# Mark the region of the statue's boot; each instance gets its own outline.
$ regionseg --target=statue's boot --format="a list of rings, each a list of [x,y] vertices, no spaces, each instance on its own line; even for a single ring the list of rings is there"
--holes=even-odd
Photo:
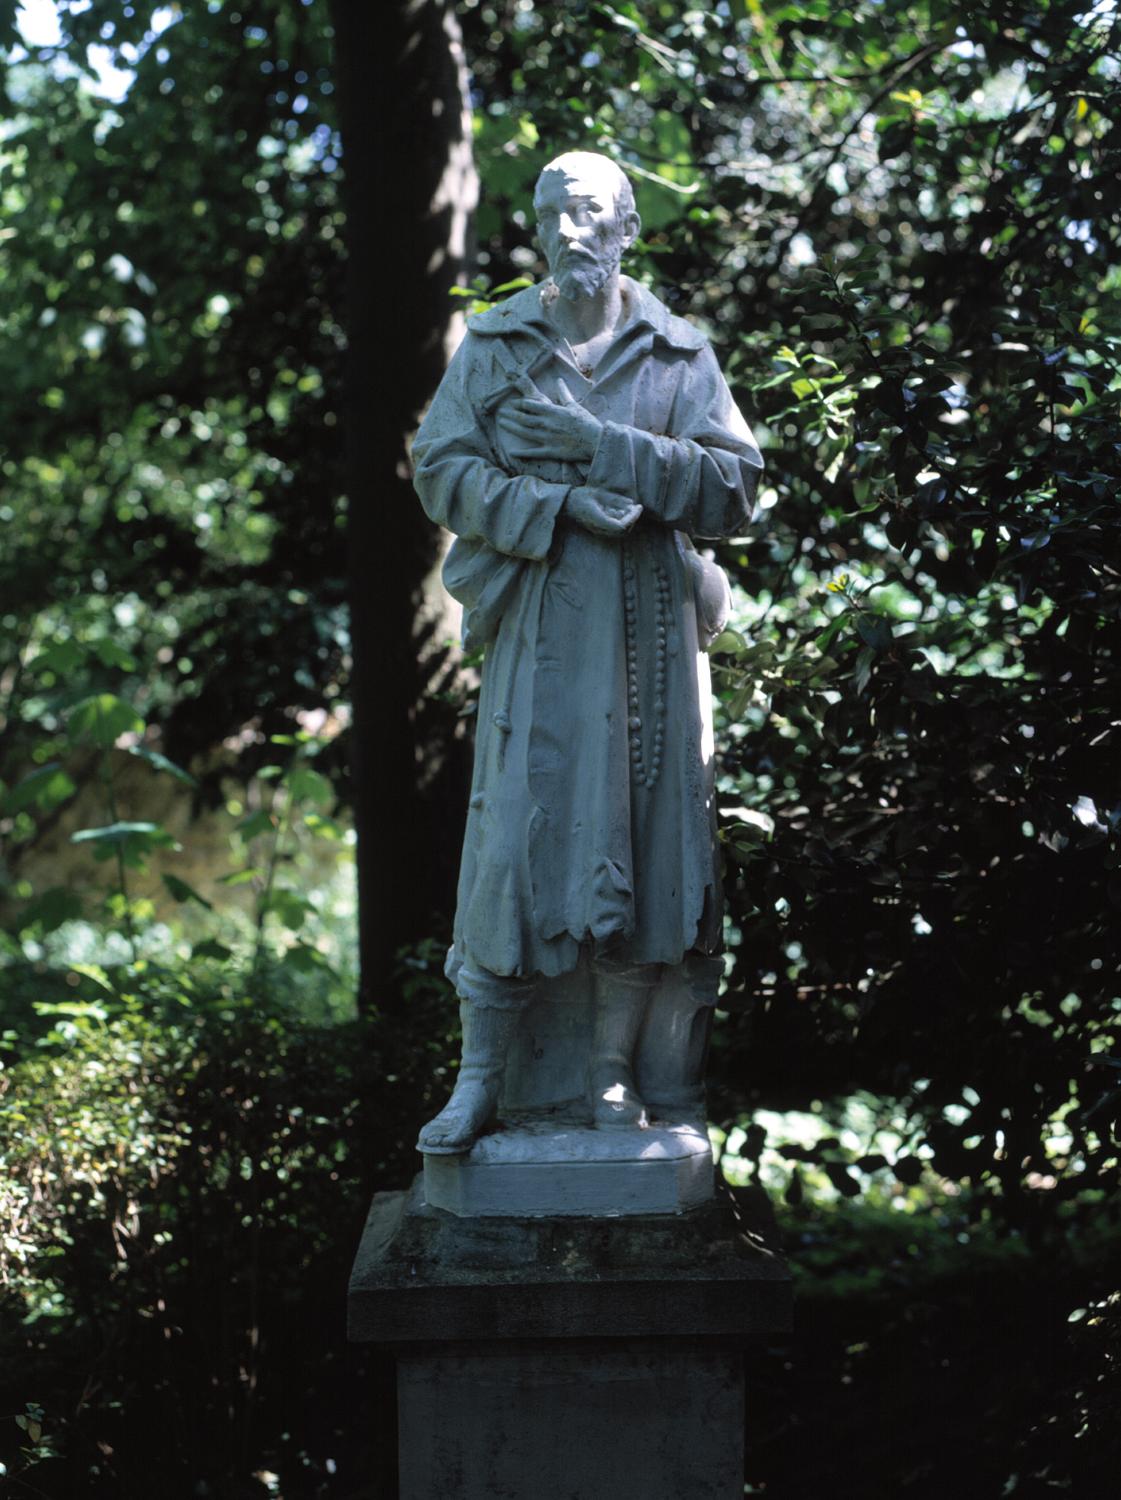
[[[636,1088],[633,1072],[634,1051],[652,984],[648,979],[617,972],[607,974],[600,972],[595,978],[595,1018],[588,1072],[588,1091],[594,1124],[599,1128],[645,1127],[648,1123],[645,1106]]]
[[[692,952],[676,972],[668,973],[649,1006],[642,1038],[640,1065],[643,1095],[652,1116],[659,1122],[692,1127],[703,1135],[708,1131],[704,1079],[712,1025],[723,969],[722,958]]]
[[[463,1037],[459,1075],[449,1102],[441,1112],[420,1131],[417,1150],[430,1154],[453,1154],[467,1151],[485,1127],[493,1120],[497,1109],[507,1051],[520,1017],[520,1011],[516,1008],[481,1005],[463,999],[460,1007]]]

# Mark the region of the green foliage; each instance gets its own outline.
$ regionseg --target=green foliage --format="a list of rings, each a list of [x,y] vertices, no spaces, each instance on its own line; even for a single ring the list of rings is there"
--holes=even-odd
[[[727,1125],[751,1106],[837,1109],[857,1086],[882,1096],[908,1120],[921,1169],[989,1196],[1008,1220],[1044,1234],[1065,1199],[1096,1203],[1117,1178],[1119,1111],[1112,1069],[1121,1023],[1115,705],[1121,598],[1110,559],[1117,551],[1121,300],[1112,194],[1120,159],[1117,15],[1064,0],[1021,14],[987,3],[965,12],[941,3],[681,7],[648,2],[519,7],[508,30],[503,7],[481,0],[466,11],[478,93],[477,155],[493,213],[480,221],[488,272],[540,267],[526,214],[533,180],[548,154],[577,145],[608,151],[633,173],[645,226],[636,272],[711,331],[768,463],[758,530],[718,550],[741,590],[739,616],[716,649],[720,772],[734,961],[714,1058]],[[844,1182],[842,1162],[805,1146],[822,1179]]]
[[[263,731],[240,742],[245,775],[259,762],[268,733],[291,729],[293,713],[325,708],[339,692],[345,650],[340,441],[337,408],[343,338],[337,319],[343,261],[326,3],[267,0],[240,8],[212,2],[159,9],[100,2],[61,9],[58,45],[27,47],[7,29],[0,38],[0,175],[5,263],[0,282],[0,515],[7,541],[0,564],[0,775],[11,784],[57,753],[43,738],[68,728],[83,743],[104,747],[145,719],[149,739],[133,751],[183,766],[252,723]],[[204,768],[202,796],[212,804],[220,793],[214,766]],[[124,72],[107,86],[96,82],[98,58]],[[336,781],[347,759],[341,747],[328,758]],[[15,844],[41,837],[21,824]]]
[[[829,1492],[847,1500],[886,1495],[928,1500],[955,1491],[971,1497],[1013,1495],[1038,1500],[1057,1492],[1090,1498],[1110,1493],[1116,1470],[1116,1426],[1109,1403],[1118,1350],[1111,1303],[1086,1309],[1083,1322],[1067,1324],[1067,1303],[1100,1281],[1118,1250],[1116,1229],[1086,1237],[1073,1259],[1034,1252],[975,1219],[967,1202],[950,1198],[915,1216],[850,1204],[824,1208],[807,1205],[785,1211],[800,1314],[791,1344],[749,1363],[748,1409],[753,1413],[745,1493],[803,1497]]]
[[[107,690],[82,696],[82,681],[105,665],[132,673],[137,664],[101,638],[83,646],[70,639],[40,651],[26,667],[27,694],[21,701],[21,727],[28,740],[37,729],[40,741],[29,750],[32,762],[60,753],[20,778],[0,796],[0,813],[16,860],[56,833],[61,819],[72,825],[77,809],[89,813],[91,799],[107,821],[72,828],[68,841],[100,863],[115,862],[115,876],[100,913],[109,927],[120,928],[135,959],[146,941],[153,952],[166,941],[166,931],[150,932],[157,897],[166,915],[168,901],[215,913],[215,903],[173,869],[183,847],[163,823],[128,816],[127,798],[166,804],[166,794],[150,784],[166,779],[175,787],[198,788],[196,778],[159,751],[140,741],[149,728],[130,702]],[[329,966],[328,956],[342,951],[338,934],[329,934],[323,893],[307,890],[308,866],[349,866],[353,856],[353,833],[328,815],[337,798],[330,779],[314,765],[330,762],[332,742],[304,730],[269,736],[269,747],[284,756],[284,764],[265,764],[213,820],[225,822],[233,869],[206,871],[208,878],[251,899],[254,962],[262,961],[271,945],[295,971]],[[38,955],[45,938],[81,916],[96,916],[77,890],[54,886],[36,892],[32,882],[20,878],[9,885],[8,949],[17,956]],[[220,914],[223,930],[236,946],[244,939],[244,916],[236,910]],[[131,757],[146,769],[123,790],[124,773]],[[139,898],[129,872],[136,872],[148,893]],[[162,866],[159,886],[149,879],[154,858]],[[67,673],[67,688],[55,693],[56,674]],[[312,846],[325,843],[330,853],[315,859]],[[253,805],[246,815],[242,795]]]

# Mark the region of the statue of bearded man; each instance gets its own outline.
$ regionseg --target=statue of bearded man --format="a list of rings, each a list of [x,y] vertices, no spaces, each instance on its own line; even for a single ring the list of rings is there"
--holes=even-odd
[[[426,1153],[464,1152],[496,1115],[506,1053],[522,1012],[550,981],[586,964],[594,992],[585,1082],[587,1118],[598,1128],[642,1128],[650,1119],[702,1118],[703,1046],[721,972],[722,898],[716,854],[709,677],[704,650],[726,616],[727,580],[694,550],[691,539],[731,537],[745,528],[761,469],[761,457],[704,337],[619,269],[641,226],[627,176],[608,157],[575,151],[552,160],[537,181],[534,209],[551,277],[474,317],[414,443],[415,487],[429,517],[456,534],[443,577],[463,607],[466,646],[485,646],[473,776],[449,969],[461,1001],[464,1046],[458,1080],[448,1106],[422,1130],[419,1146]],[[691,1052],[656,1099],[635,1080],[635,1044],[653,992],[675,974],[690,998],[688,1024],[669,1024],[659,1047]]]

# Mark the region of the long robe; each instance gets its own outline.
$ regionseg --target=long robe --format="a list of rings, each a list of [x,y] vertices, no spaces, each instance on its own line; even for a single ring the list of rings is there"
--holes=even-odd
[[[624,321],[590,379],[583,377],[533,287],[473,318],[414,442],[415,485],[427,515],[456,534],[443,574],[450,592],[464,604],[466,643],[485,645],[472,786],[460,875],[451,970],[466,961],[500,976],[555,976],[573,970],[583,949],[635,964],[680,962],[689,950],[718,951],[722,916],[716,844],[708,663],[699,645],[690,539],[739,535],[748,521],[762,460],[705,339],[638,284],[623,277]],[[532,393],[560,400],[559,382],[604,424],[591,464],[510,460],[495,419],[503,400]],[[560,516],[566,494],[580,483],[634,499],[644,512],[624,540],[596,536]]]

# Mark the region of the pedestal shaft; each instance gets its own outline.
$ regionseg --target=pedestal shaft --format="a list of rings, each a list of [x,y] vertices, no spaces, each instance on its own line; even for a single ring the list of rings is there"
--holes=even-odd
[[[743,1354],[738,1350],[685,1347],[654,1339],[555,1347],[468,1347],[454,1354],[412,1350],[398,1357],[401,1500],[606,1500],[741,1500],[743,1481]]]

